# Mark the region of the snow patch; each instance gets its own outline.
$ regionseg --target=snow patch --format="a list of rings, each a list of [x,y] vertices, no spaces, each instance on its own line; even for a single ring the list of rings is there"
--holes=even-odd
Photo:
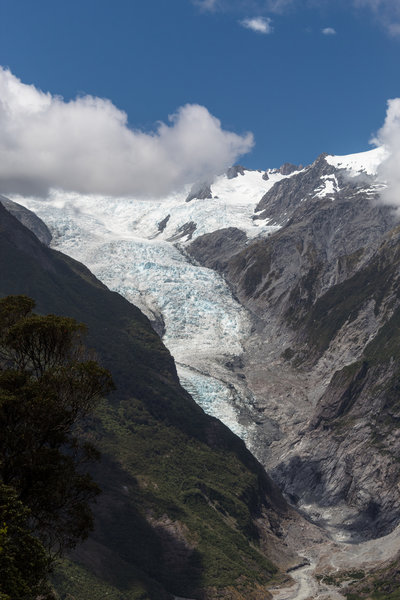
[[[369,151],[353,154],[341,156],[328,155],[325,159],[327,163],[339,169],[346,169],[352,177],[353,176],[363,174],[372,175],[376,175],[378,167],[387,156],[387,151],[382,146]]]
[[[340,189],[336,176],[333,174],[331,175],[325,175],[321,177],[322,182],[320,187],[316,188],[316,193],[313,198],[323,198],[329,195],[332,195],[338,192]]]

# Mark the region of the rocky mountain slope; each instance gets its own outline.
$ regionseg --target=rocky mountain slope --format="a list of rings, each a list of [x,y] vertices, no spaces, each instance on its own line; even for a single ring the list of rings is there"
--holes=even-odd
[[[291,503],[338,542],[359,542],[395,532],[399,522],[398,374],[400,357],[398,343],[399,314],[398,280],[399,230],[394,212],[379,201],[382,185],[375,176],[378,165],[385,157],[382,149],[344,157],[323,155],[306,168],[287,165],[262,173],[235,167],[206,188],[199,186],[161,200],[91,198],[57,192],[45,203],[33,199],[18,199],[44,219],[53,236],[52,245],[85,262],[101,280],[143,308],[176,360],[181,382],[206,411],[221,418],[238,434],[271,474]],[[308,555],[319,564],[320,560],[312,549]],[[326,553],[333,557],[336,551],[331,545]]]
[[[91,537],[55,575],[55,584],[62,598],[93,600],[106,597],[124,599],[171,599],[176,595],[199,599],[222,597],[248,598],[269,597],[265,587],[277,571],[272,562],[275,558],[282,564],[296,560],[279,539],[285,522],[294,518],[278,490],[241,441],[217,420],[206,415],[180,385],[172,358],[142,313],[118,294],[111,292],[80,263],[47,247],[0,204],[0,295],[27,294],[35,299],[38,312],[68,315],[86,323],[89,329],[88,344],[95,349],[101,362],[111,370],[117,389],[108,401],[104,401],[82,435],[90,437],[102,451],[102,460],[93,473],[103,492],[95,508],[96,526]],[[26,213],[35,229],[38,221]]]
[[[399,355],[397,346],[399,233],[393,211],[379,203],[380,187],[373,174],[336,166],[335,161],[323,155],[312,165],[291,178],[279,182],[265,194],[256,208],[256,218],[283,224],[279,231],[266,238],[259,238],[243,248],[237,232],[230,230],[214,232],[195,240],[187,250],[196,260],[222,272],[241,302],[254,316],[258,333],[247,343],[247,376],[258,399],[257,409],[270,417],[278,410],[279,433],[266,449],[264,431],[254,435],[252,446],[294,503],[304,507],[319,522],[329,521],[355,539],[386,534],[398,524],[399,504],[397,486],[399,482],[397,437],[396,388]],[[221,250],[225,238],[239,240],[229,259]],[[266,357],[275,364],[273,378],[260,359]],[[278,396],[285,403],[284,393],[290,414],[276,406]]]

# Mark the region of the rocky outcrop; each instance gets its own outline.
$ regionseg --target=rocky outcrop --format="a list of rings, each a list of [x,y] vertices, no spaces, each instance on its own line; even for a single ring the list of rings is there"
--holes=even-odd
[[[343,501],[355,511],[347,526],[354,536],[379,536],[389,533],[399,521],[400,501],[397,491],[400,481],[400,436],[397,431],[400,420],[399,388],[400,362],[400,296],[399,291],[400,235],[397,228],[388,234],[368,264],[342,285],[331,288],[315,305],[308,318],[307,327],[303,328],[304,341],[314,357],[315,347],[321,362],[328,356],[332,358],[331,377],[329,384],[317,403],[301,442],[295,444],[290,458],[277,465],[275,475],[290,496],[305,504],[312,498],[326,506],[332,507]],[[340,362],[340,354],[347,354],[345,339],[352,341],[354,355],[357,360],[335,371]],[[357,323],[363,337],[363,343],[351,337],[352,323]],[[369,319],[360,321],[359,316],[369,314]],[[365,312],[366,305],[372,305],[374,310]]]
[[[177,229],[173,236],[169,237],[167,241],[173,242],[177,242],[186,238],[186,241],[192,239],[193,234],[197,227],[196,223],[192,221],[185,223]]]
[[[262,215],[276,223],[287,222],[279,231],[267,238],[258,239],[233,256],[225,268],[225,276],[234,288],[243,304],[262,317],[272,312],[281,316],[293,327],[297,326],[320,296],[333,286],[347,279],[369,259],[385,234],[395,223],[389,209],[371,203],[371,195],[365,188],[339,178],[339,174],[335,175],[341,187],[334,194],[321,197],[315,195],[321,181],[321,173],[325,174],[334,169],[321,158],[306,171],[277,183],[264,197],[258,207]]]
[[[289,162],[285,162],[279,169],[279,172],[283,175],[288,175],[296,171],[302,170],[303,166],[301,165],[297,166]]]
[[[190,202],[193,200],[198,199],[202,200],[212,198],[212,194],[210,185],[206,183],[197,184],[193,185],[186,199],[186,203]]]
[[[206,267],[214,269],[219,272],[223,272],[232,256],[243,248],[247,240],[246,234],[242,231],[234,227],[230,227],[201,236],[195,239],[186,249],[190,256]]]
[[[0,196],[0,202],[7,210],[11,214],[26,227],[35,234],[38,239],[48,247],[52,239],[52,234],[46,225],[36,214],[22,206],[1,195]]]
[[[400,442],[397,438],[400,410],[397,381],[400,373],[400,285],[400,232],[390,209],[379,204],[379,190],[372,177],[350,177],[347,171],[336,169],[321,155],[311,166],[275,184],[262,199],[256,209],[256,217],[281,226],[277,233],[248,242],[233,232],[219,232],[198,238],[188,250],[198,261],[223,273],[238,298],[254,317],[253,335],[246,348],[244,373],[255,398],[252,416],[255,425],[251,445],[254,452],[272,471],[273,476],[289,499],[316,521],[355,540],[387,534],[399,522],[400,506],[397,490],[400,483]],[[276,433],[266,441],[267,431]],[[223,252],[225,235],[229,241]]]
[[[239,174],[243,176],[246,169],[240,165],[235,165],[231,167],[227,171],[226,175],[229,180],[238,177]]]
[[[170,218],[170,215],[168,215],[158,223],[157,226],[158,231],[161,233],[164,231],[167,226],[168,222]]]

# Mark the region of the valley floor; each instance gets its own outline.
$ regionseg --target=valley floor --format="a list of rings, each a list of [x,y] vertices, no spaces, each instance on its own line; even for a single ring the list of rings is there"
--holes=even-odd
[[[313,525],[303,523],[298,527],[294,527],[288,534],[287,543],[296,549],[308,564],[303,565],[289,572],[293,583],[286,587],[274,587],[270,590],[275,600],[342,600],[346,598],[342,590],[369,572],[373,569],[387,566],[400,554],[400,526],[387,536],[361,543],[344,543],[331,540],[325,532]]]

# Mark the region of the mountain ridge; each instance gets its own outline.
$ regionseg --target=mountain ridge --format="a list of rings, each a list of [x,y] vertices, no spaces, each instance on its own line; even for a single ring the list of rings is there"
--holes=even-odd
[[[199,598],[210,598],[229,593],[228,588],[236,589],[237,596],[256,597],[257,589],[264,589],[276,570],[265,554],[274,554],[274,544],[279,546],[280,517],[292,518],[280,493],[240,440],[218,421],[206,415],[180,386],[171,356],[152,329],[147,318],[118,294],[111,292],[80,263],[41,244],[35,236],[0,205],[1,295],[28,293],[36,300],[38,312],[65,314],[86,322],[89,328],[88,343],[95,349],[102,363],[111,369],[118,390],[108,402],[103,402],[94,418],[82,435],[90,435],[103,453],[103,461],[93,472],[104,491],[95,509],[96,527],[92,537],[74,553],[75,565],[68,564],[54,576],[62,598],[68,588],[75,600],[104,597],[105,593],[121,598],[170,599],[176,594]],[[286,553],[288,563],[294,560],[290,552]]]
[[[224,419],[242,438],[274,478],[292,504],[337,542],[361,542],[397,531],[399,507],[395,491],[399,480],[398,461],[396,387],[399,353],[396,338],[398,329],[397,256],[400,242],[395,212],[380,201],[382,185],[376,178],[376,168],[385,155],[381,149],[340,158],[322,154],[309,167],[261,172],[238,169],[210,185],[211,196],[185,203],[186,191],[160,201],[92,199],[59,192],[45,204],[30,198],[23,202],[46,221],[53,235],[53,245],[88,263],[98,277],[139,305],[160,325],[164,340],[176,360],[180,380],[206,410]],[[304,542],[284,534],[287,545],[304,551]],[[318,569],[322,560],[314,546],[305,549]],[[333,557],[337,547],[329,546]]]

